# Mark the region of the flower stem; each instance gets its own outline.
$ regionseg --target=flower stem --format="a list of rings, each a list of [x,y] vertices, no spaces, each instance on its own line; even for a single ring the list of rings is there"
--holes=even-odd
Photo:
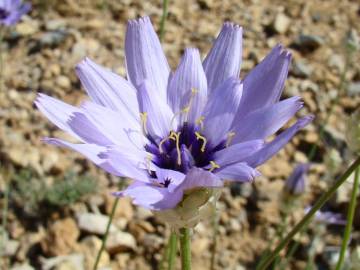
[[[181,258],[182,270],[191,270],[191,256],[190,229],[188,228],[181,228],[180,231],[179,235],[180,243]]]
[[[116,197],[115,201],[113,205],[109,219],[104,236],[102,240],[102,244],[98,253],[96,259],[93,269],[93,270],[97,270],[98,265],[103,251],[105,248],[106,241],[109,233],[112,222],[118,202],[119,202],[119,197]]]
[[[360,164],[360,157],[358,157],[351,165],[346,171],[332,187],[325,193],[319,198],[312,208],[294,228],[290,232],[277,246],[272,253],[270,253],[258,267],[259,270],[265,270],[276,257],[280,252],[291,240],[294,236],[306,226],[308,225],[315,214],[325,203],[327,201],[333,196],[336,191],[348,178],[355,170]]]
[[[175,232],[172,232],[170,236],[169,242],[169,246],[168,263],[168,270],[173,270],[174,268],[175,261],[177,250],[177,236]]]
[[[213,235],[212,242],[211,257],[210,266],[210,270],[214,270],[215,268],[215,262],[217,246],[218,227],[219,223],[219,218],[217,213],[214,214],[212,225],[213,227]]]
[[[170,1],[166,0],[163,0],[163,11],[160,23],[160,41],[162,41],[164,36],[165,30],[165,24],[168,14],[168,2]]]
[[[355,177],[354,181],[353,186],[350,203],[347,215],[347,223],[345,228],[343,240],[341,248],[340,255],[336,268],[336,270],[338,270],[342,269],[342,266],[344,262],[346,250],[347,248],[351,233],[353,220],[357,201],[356,203],[359,184],[359,181],[360,167],[358,167],[355,172]]]

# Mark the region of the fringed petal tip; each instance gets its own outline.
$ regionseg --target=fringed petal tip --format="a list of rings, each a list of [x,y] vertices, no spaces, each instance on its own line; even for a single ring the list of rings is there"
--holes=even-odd
[[[138,25],[142,25],[146,24],[151,23],[150,17],[148,16],[142,16],[144,17],[140,17],[136,19],[132,19],[128,20],[128,27]]]
[[[300,129],[304,127],[313,121],[315,117],[315,116],[311,114],[306,116],[305,116],[298,120],[298,123],[297,121],[296,126]]]
[[[226,29],[238,31],[242,32],[243,30],[242,26],[239,25],[235,23],[228,21],[227,21],[223,23],[223,28]]]
[[[275,53],[276,51],[276,55],[283,57],[286,59],[291,60],[292,56],[292,53],[287,49],[280,43],[278,43],[273,49]]]

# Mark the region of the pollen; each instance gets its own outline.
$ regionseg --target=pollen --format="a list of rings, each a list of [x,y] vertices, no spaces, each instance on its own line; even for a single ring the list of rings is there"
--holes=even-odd
[[[181,153],[179,141],[181,132],[176,133],[178,132],[171,131],[169,138],[170,139],[174,140],[176,143],[176,148],[178,157],[177,161],[178,165],[181,165]]]
[[[235,132],[229,132],[227,135],[226,147],[229,147],[233,139],[236,134]]]
[[[207,143],[207,139],[198,132],[195,132],[195,133],[197,140],[202,140],[203,142],[200,150],[202,151],[200,152],[204,152],[205,150],[205,148]]]
[[[196,118],[195,124],[200,126],[201,130],[205,129],[204,128],[204,122],[203,122],[205,118],[204,116],[200,116],[197,120]]]
[[[220,164],[219,166],[215,161],[210,161],[211,168],[208,170],[211,172],[215,170],[215,169],[219,169],[220,168]]]
[[[147,131],[147,120],[148,116],[147,112],[142,112],[144,113],[140,113],[140,117],[141,121],[142,129],[144,133],[145,136],[148,132]]]

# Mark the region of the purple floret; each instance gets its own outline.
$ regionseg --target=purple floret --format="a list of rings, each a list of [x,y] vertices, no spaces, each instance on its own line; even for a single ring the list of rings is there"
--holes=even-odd
[[[10,26],[15,24],[20,20],[23,15],[29,12],[31,8],[31,4],[29,3],[22,3],[22,0],[0,0],[0,24],[7,25],[5,26]]]

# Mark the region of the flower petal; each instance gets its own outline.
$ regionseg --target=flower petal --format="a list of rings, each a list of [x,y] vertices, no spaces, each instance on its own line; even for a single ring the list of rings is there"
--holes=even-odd
[[[289,142],[296,133],[312,121],[314,117],[312,115],[308,115],[298,120],[296,123],[276,137],[274,140],[267,144],[261,149],[253,155],[249,156],[246,161],[251,167],[256,167],[264,163],[274,155]]]
[[[170,108],[167,104],[165,100],[163,100],[159,94],[155,91],[153,87],[148,80],[145,80],[140,86],[138,90],[138,101],[141,113],[146,114],[144,122],[149,133],[154,139],[160,139],[164,138],[169,135],[169,133],[172,128],[171,123],[172,125],[173,114]]]
[[[127,72],[128,78],[136,88],[146,79],[150,80],[151,84],[154,86],[154,90],[159,91],[161,97],[166,100],[166,94],[168,79],[169,79],[170,69],[159,40],[154,30],[149,17],[145,17],[135,20],[131,20],[128,22],[125,40],[125,52]]]
[[[204,122],[204,130],[203,132],[205,136],[211,143],[214,146],[218,145],[220,142],[226,138],[226,135],[229,131],[237,110],[241,98],[242,92],[242,84],[238,79],[234,78],[229,78],[212,92],[205,107],[203,115],[205,119]]]
[[[87,130],[82,130],[75,127],[82,122],[87,121],[86,125],[91,126],[106,137],[111,143],[108,142],[104,145],[111,145],[113,144],[121,146],[131,146],[138,149],[143,147],[147,140],[142,134],[139,123],[130,119],[129,119],[117,112],[92,102],[85,102],[81,105],[82,113],[75,113],[70,123],[73,129],[77,131],[79,136],[83,138],[88,137]]]
[[[242,28],[237,25],[231,24],[233,23],[226,22],[223,26],[220,33],[215,41],[213,46],[209,53],[205,59],[203,64],[206,75],[208,81],[208,85],[209,91],[213,90],[223,83],[226,80],[230,77],[234,77],[238,78],[240,73],[241,60],[242,56]]]
[[[93,101],[98,104],[113,110],[121,112],[124,115],[131,115],[133,119],[138,121],[139,117],[139,113],[136,94],[136,89],[127,81],[120,76],[97,64],[88,58],[86,58],[76,66],[76,71],[86,91]]]
[[[141,155],[143,154],[139,152],[133,153],[122,148],[118,147],[110,147],[104,151],[99,154],[99,157],[105,160],[106,164],[112,168],[117,176],[126,177],[139,181],[144,182],[150,182],[149,172],[145,169],[147,165],[151,166],[151,162],[146,163],[146,158]]]
[[[101,159],[98,155],[103,151],[105,150],[105,148],[101,146],[94,144],[76,144],[65,141],[60,139],[54,138],[45,138],[42,140],[46,143],[60,147],[64,147],[75,151],[83,155],[90,160],[95,164],[103,169],[109,173],[117,175],[116,174],[116,173],[111,166],[108,165],[105,160]]]
[[[175,114],[179,113],[180,122],[182,123],[186,121],[194,124],[196,120],[200,115],[206,103],[207,93],[207,83],[205,74],[201,62],[199,51],[193,48],[186,49],[179,65],[175,72],[171,78],[168,87],[168,103]],[[180,113],[185,110],[190,110],[187,112]]]
[[[279,100],[288,74],[289,67],[291,60],[291,54],[280,45],[278,44],[264,60],[253,69],[250,72],[244,79],[244,90],[243,95],[236,118],[238,120],[250,112],[273,104]]]
[[[114,193],[115,196],[128,196],[132,198],[134,204],[153,210],[157,211],[174,208],[181,200],[183,196],[183,192],[179,191],[172,193],[169,192],[167,188],[152,185],[136,181],[124,190],[119,192]]]
[[[263,140],[251,140],[253,141],[248,141],[232,145],[219,151],[215,153],[214,158],[215,162],[221,167],[225,166],[242,161],[249,156],[253,154],[261,148],[264,144]]]
[[[186,175],[178,171],[171,170],[159,168],[157,168],[156,171],[157,178],[160,184],[161,183],[165,183],[166,181],[170,181],[168,186],[167,188],[170,193],[174,192],[177,187],[183,182],[186,176]]]
[[[255,178],[256,177],[260,176],[260,173],[255,169],[243,162],[239,162],[241,163],[236,163],[219,169],[215,174],[219,177],[225,180],[231,181],[242,182],[252,182]]]
[[[183,191],[191,189],[200,187],[209,188],[213,188],[222,187],[223,183],[219,177],[212,173],[208,171],[195,167],[194,167],[187,173],[186,177],[182,182],[176,189],[177,190],[183,190]]]
[[[235,135],[233,140],[235,143],[250,140],[260,139],[264,139],[269,136],[273,134],[277,131],[293,117],[296,112],[302,108],[303,104],[300,99],[300,97],[292,97],[285,100],[283,100],[273,105],[263,108],[257,110],[252,112],[246,116],[241,120],[235,124],[234,129]]]
[[[77,139],[81,140],[80,137],[73,132],[68,123],[68,121],[73,113],[80,112],[79,108],[72,106],[61,101],[41,93],[40,92],[34,102],[38,109],[54,124],[59,128],[69,133]]]

